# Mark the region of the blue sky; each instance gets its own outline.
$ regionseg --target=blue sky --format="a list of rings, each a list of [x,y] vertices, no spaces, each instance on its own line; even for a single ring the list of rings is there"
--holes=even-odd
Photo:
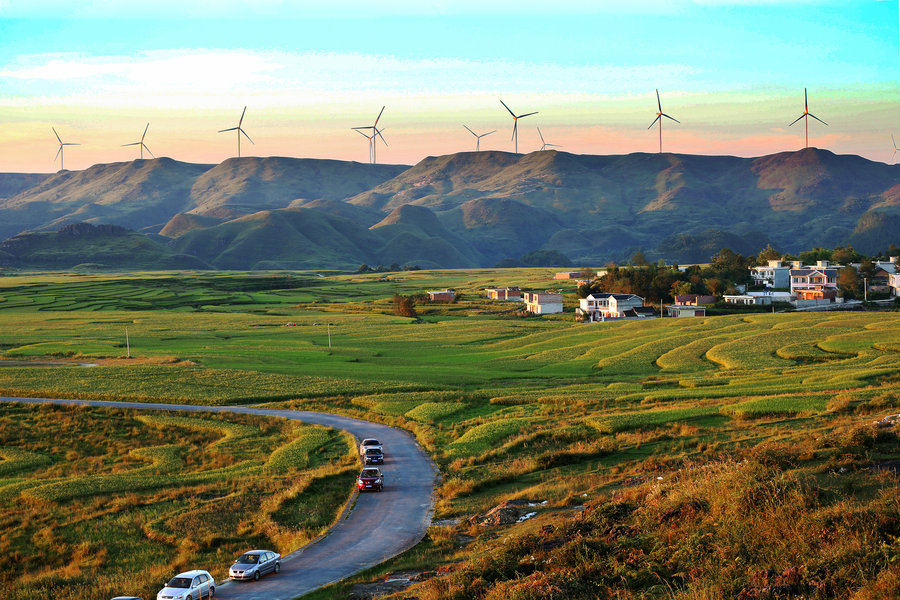
[[[236,2],[117,2],[113,1],[45,2],[0,0],[0,170],[52,171],[55,146],[45,135],[51,125],[85,147],[66,149],[68,169],[131,158],[122,146],[149,120],[148,144],[155,154],[196,162],[218,162],[234,151],[215,131],[234,125],[244,104],[249,106],[245,126],[256,143],[245,152],[366,160],[365,140],[348,134],[349,127],[369,124],[382,105],[388,105],[382,123],[389,146],[378,152],[382,161],[412,163],[428,155],[471,149],[462,122],[480,130],[499,129],[498,134],[482,140],[483,148],[510,150],[508,116],[496,100],[501,96],[515,111],[540,111],[520,124],[520,151],[536,150],[536,127],[572,152],[617,153],[658,150],[655,133],[646,129],[656,115],[654,88],[662,90],[664,111],[683,121],[664,130],[666,151],[756,155],[802,147],[802,129],[786,125],[802,112],[803,87],[810,88],[810,111],[830,124],[810,130],[810,144],[883,161],[890,157],[890,129],[900,135],[900,18],[896,1],[636,0],[629,2],[357,2],[321,3],[262,0],[249,9]]]

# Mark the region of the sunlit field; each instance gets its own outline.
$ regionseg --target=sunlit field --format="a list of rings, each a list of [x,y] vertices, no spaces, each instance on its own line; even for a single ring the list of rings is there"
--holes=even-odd
[[[896,429],[872,422],[900,410],[900,312],[767,313],[578,324],[572,314],[522,318],[508,304],[483,300],[482,287],[507,285],[565,291],[568,310],[575,306],[574,282],[554,281],[547,269],[344,274],[335,273],[55,275],[0,278],[0,350],[8,365],[0,369],[2,395],[221,404],[267,404],[348,414],[409,428],[442,468],[436,519],[468,518],[512,497],[547,502],[534,519],[513,527],[514,537],[497,540],[492,530],[466,523],[434,529],[427,540],[392,564],[425,568],[446,562],[448,573],[405,591],[418,597],[542,598],[540,589],[578,596],[723,598],[765,587],[760,571],[801,568],[802,597],[877,597],[900,579],[894,562],[900,531]],[[194,552],[230,556],[236,538],[249,536],[288,551],[331,521],[330,513],[311,524],[278,523],[279,508],[306,493],[278,473],[295,468],[311,481],[345,469],[346,441],[322,430],[236,417],[177,420],[150,422],[138,413],[26,407],[3,407],[3,458],[0,467],[6,573],[41,564],[15,586],[20,598],[38,598],[37,589],[76,589],[84,571],[68,566],[87,556],[100,561],[109,580],[152,567],[152,582],[189,563]],[[221,524],[203,540],[179,540],[177,519],[196,519],[225,502],[241,503],[262,489],[278,498],[257,521]],[[455,304],[416,303],[419,319],[394,316],[391,297],[449,287],[462,295]],[[118,534],[95,534],[117,519],[127,521],[139,540],[132,558],[111,561]],[[65,446],[55,428],[69,427],[87,441],[95,421],[108,431],[129,431],[128,437]],[[258,435],[272,456],[233,452]],[[176,471],[175,490],[149,484]],[[123,451],[129,435],[141,440],[140,449]],[[184,451],[192,443],[205,449],[196,457]],[[322,485],[321,494],[342,494]],[[845,560],[858,568],[837,568]]]

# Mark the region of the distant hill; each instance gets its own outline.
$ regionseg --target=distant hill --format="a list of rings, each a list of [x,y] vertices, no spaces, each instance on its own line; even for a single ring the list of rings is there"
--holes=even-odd
[[[91,270],[106,269],[157,269],[161,270],[180,269],[209,269],[208,265],[193,256],[179,254],[141,234],[113,225],[96,226],[86,223],[66,225],[56,232],[25,233],[0,242],[0,266],[33,269],[68,269],[87,264],[91,265]]]
[[[870,253],[900,242],[900,167],[812,148],[755,158],[643,153],[612,156],[579,155],[550,150],[521,155],[497,151],[469,152],[426,158],[413,167],[280,157],[230,159],[218,165],[195,165],[164,159],[100,165],[78,172],[63,171],[49,176],[0,174],[0,240],[25,231],[55,230],[71,222],[109,223],[162,236],[152,238],[219,268],[308,267],[345,267],[392,262],[442,267],[489,266],[539,250],[555,250],[582,266],[624,260],[639,249],[651,260],[662,258],[681,263],[703,261],[725,244],[742,253],[756,252],[768,243],[785,252],[847,244]]]
[[[189,212],[196,214],[229,219],[267,209],[286,208],[295,200],[343,200],[370,189],[402,173],[409,167],[394,165],[375,165],[333,160],[268,157],[264,158],[247,157],[229,159],[203,173],[193,184],[190,195],[193,207]]]

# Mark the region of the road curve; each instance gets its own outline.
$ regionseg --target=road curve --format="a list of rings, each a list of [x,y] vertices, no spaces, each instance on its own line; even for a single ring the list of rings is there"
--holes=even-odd
[[[365,437],[376,437],[384,444],[386,460],[382,470],[385,474],[385,492],[361,494],[347,517],[335,526],[326,536],[285,557],[281,574],[266,576],[258,582],[228,582],[216,585],[216,600],[290,600],[378,564],[412,547],[423,538],[431,521],[433,506],[433,491],[437,472],[434,464],[409,433],[402,430],[363,420],[328,413],[235,406],[206,406],[127,402],[0,397],[0,402],[47,403],[148,410],[235,413],[280,417],[345,430],[358,439]],[[209,568],[213,565],[196,565],[196,568]]]

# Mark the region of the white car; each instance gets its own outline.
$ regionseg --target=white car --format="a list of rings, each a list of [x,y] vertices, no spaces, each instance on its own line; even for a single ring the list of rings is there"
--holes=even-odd
[[[215,593],[215,581],[206,570],[191,570],[177,575],[170,580],[163,589],[158,592],[156,600],[198,600],[212,598]]]
[[[383,453],[383,448],[381,443],[377,439],[371,438],[363,439],[359,447],[359,451],[360,455],[365,455],[367,448],[376,448]]]

